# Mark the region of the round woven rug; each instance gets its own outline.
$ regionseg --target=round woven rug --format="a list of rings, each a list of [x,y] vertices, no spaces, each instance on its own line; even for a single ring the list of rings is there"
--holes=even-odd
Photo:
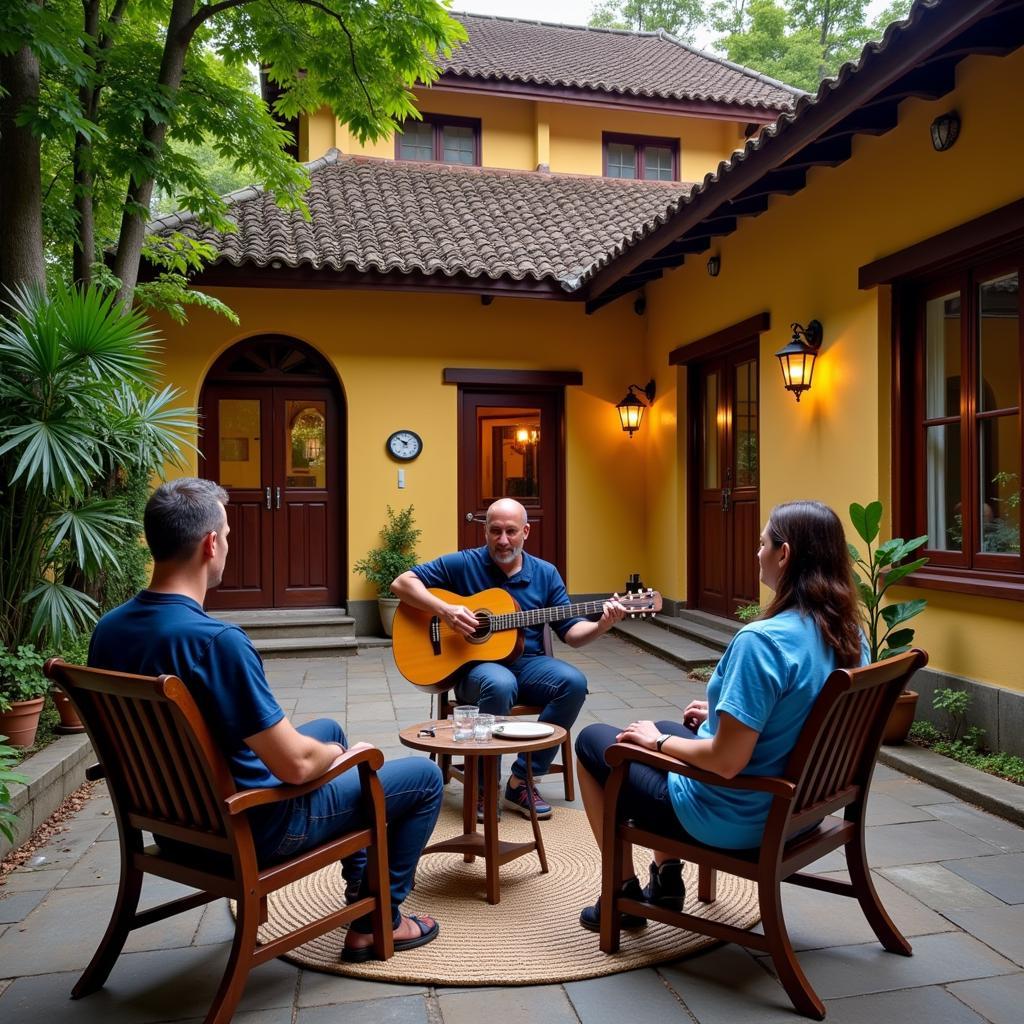
[[[600,856],[583,811],[557,806],[551,819],[541,824],[550,872],[542,875],[535,852],[501,867],[501,901],[492,907],[485,899],[484,861],[465,864],[460,854],[431,854],[421,859],[414,890],[401,909],[407,913],[428,913],[440,922],[439,938],[426,946],[396,954],[390,961],[350,964],[339,960],[345,931],[332,931],[286,954],[284,958],[305,968],[380,981],[456,986],[551,984],[617,973],[685,957],[717,943],[711,938],[653,922],[641,931],[623,931],[620,953],[608,956],[599,950],[598,936],[578,924],[580,908],[595,901],[600,889]],[[341,906],[344,891],[338,865],[333,865],[288,886],[269,898],[268,921],[259,933],[263,942]],[[696,900],[696,868],[686,866],[687,912],[746,929],[760,921],[754,884],[720,872],[716,901],[708,906]],[[442,811],[432,841],[462,834],[461,812],[449,798]],[[506,811],[499,827],[502,840],[531,841],[530,821]],[[646,881],[649,851],[637,849],[637,876]]]

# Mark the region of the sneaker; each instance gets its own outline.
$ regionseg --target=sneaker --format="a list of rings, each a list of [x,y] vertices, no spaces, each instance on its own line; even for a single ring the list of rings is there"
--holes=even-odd
[[[595,904],[582,910],[579,917],[579,922],[584,928],[593,932],[600,932],[600,897]],[[641,889],[638,879],[634,876],[623,883],[622,895],[628,898],[636,900],[642,900],[646,898],[646,891]],[[622,929],[639,929],[645,927],[648,923],[647,918],[627,913],[620,913],[621,925]]]
[[[531,792],[533,805],[538,819],[545,820],[552,816],[552,808],[540,795],[535,787],[530,787],[525,781],[518,788],[513,788],[510,777],[504,793],[504,801],[505,805],[521,814],[526,818],[530,818]]]
[[[484,812],[484,800],[481,793],[478,797],[476,809],[476,819],[478,824],[483,824],[485,815]],[[501,821],[503,806],[501,800],[497,801],[497,820]]]
[[[649,868],[649,883],[643,890],[643,897],[646,901],[674,911],[683,911],[685,901],[685,884],[683,880],[683,862],[677,859],[669,859],[659,865],[652,861]]]

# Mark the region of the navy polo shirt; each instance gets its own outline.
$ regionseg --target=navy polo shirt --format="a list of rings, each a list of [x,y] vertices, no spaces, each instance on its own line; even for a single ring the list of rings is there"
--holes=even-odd
[[[268,684],[261,658],[242,628],[210,617],[196,601],[184,595],[144,591],[100,618],[90,642],[88,665],[98,668],[149,676],[172,674],[178,676],[188,688],[221,750],[227,755],[233,777],[240,788],[255,788],[282,784],[243,740],[270,727],[286,717]]]
[[[505,590],[512,595],[522,610],[569,605],[570,601],[560,574],[552,564],[523,552],[521,569],[510,576],[492,560],[487,546],[451,553],[416,567],[412,571],[426,587],[446,589],[467,598],[480,591],[497,587]],[[526,627],[524,655],[539,655],[543,653],[543,624]],[[551,623],[553,629],[563,641],[566,633],[574,624],[585,620],[578,616]]]

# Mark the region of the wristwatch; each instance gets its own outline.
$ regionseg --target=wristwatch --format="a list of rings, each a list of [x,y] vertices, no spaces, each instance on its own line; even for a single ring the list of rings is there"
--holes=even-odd
[[[671,734],[665,733],[661,733],[656,740],[656,748],[657,752],[661,752],[663,746],[668,739],[671,738]]]

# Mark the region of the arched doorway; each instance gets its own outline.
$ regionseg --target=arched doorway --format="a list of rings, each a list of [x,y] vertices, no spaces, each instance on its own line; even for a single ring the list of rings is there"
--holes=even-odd
[[[345,480],[344,401],[334,372],[326,360],[308,344],[281,335],[263,335],[238,343],[219,357],[206,378],[200,398],[201,444],[201,473],[225,487],[229,494],[230,553],[222,585],[209,593],[207,604],[210,609],[273,608],[336,606],[341,604],[345,562],[343,518],[347,504],[341,491]]]

